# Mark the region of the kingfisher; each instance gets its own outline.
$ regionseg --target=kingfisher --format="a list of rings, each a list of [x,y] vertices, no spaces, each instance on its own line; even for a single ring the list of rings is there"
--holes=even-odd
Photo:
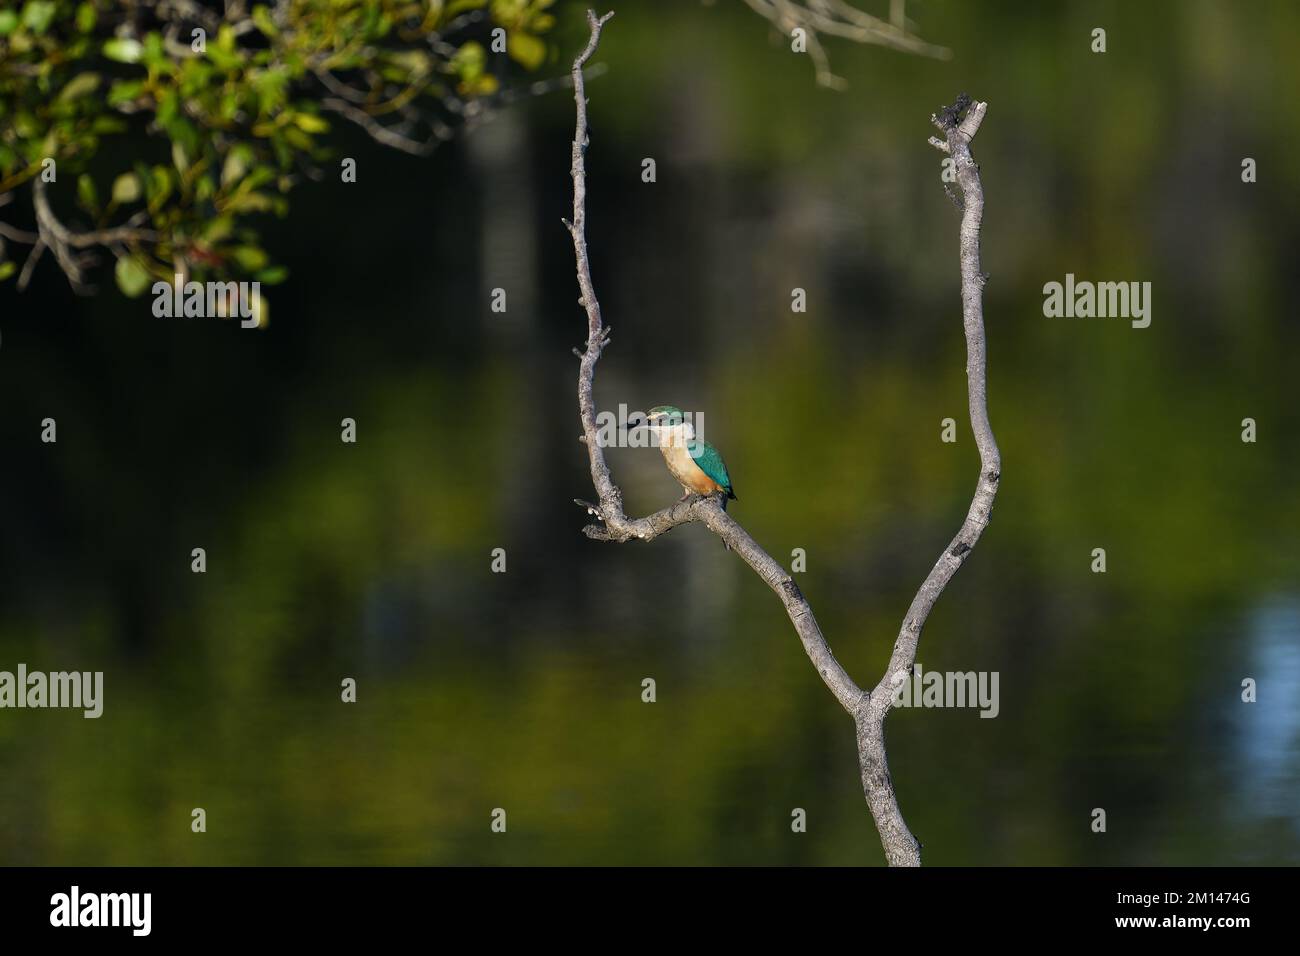
[[[722,504],[725,511],[727,500],[738,500],[727,469],[720,454],[711,444],[695,437],[693,426],[678,407],[663,405],[651,409],[647,415],[647,422],[661,450],[669,470],[686,492],[682,500],[693,494],[705,495],[723,493]]]

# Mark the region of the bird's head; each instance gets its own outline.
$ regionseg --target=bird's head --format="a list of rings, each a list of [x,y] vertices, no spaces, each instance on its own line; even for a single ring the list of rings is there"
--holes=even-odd
[[[693,429],[681,409],[670,405],[661,405],[650,409],[646,417],[647,424],[657,438],[660,445],[666,445],[676,440],[693,437]]]
[[[683,412],[678,407],[667,405],[662,405],[651,408],[647,414],[647,421],[652,425],[671,427],[683,423],[685,417]]]

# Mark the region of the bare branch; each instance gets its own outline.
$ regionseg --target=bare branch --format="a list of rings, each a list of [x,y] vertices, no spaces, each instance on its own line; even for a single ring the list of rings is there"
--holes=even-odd
[[[15,242],[30,243],[33,247],[20,273],[17,286],[20,291],[26,288],[32,276],[35,266],[46,248],[51,250],[74,290],[80,293],[92,291],[85,283],[84,270],[92,265],[95,257],[92,253],[78,255],[73,251],[104,247],[118,247],[122,244],[154,241],[159,237],[153,231],[136,227],[133,220],[122,226],[86,231],[73,230],[62,223],[55,215],[49,201],[45,181],[38,176],[32,179],[33,201],[38,232],[33,234],[0,223],[0,233]]]
[[[866,13],[844,0],[744,0],[748,6],[771,23],[784,37],[789,37],[794,29],[799,28],[804,31],[808,54],[813,61],[818,84],[839,90],[846,86],[845,81],[831,72],[829,62],[820,38],[824,35],[840,37],[857,43],[878,45],[904,52],[946,60],[952,55],[948,49],[928,43],[908,31],[902,0],[895,0],[891,5],[891,18],[887,21]]]
[[[13,241],[28,245],[33,245],[40,240],[39,234],[18,229],[4,222],[0,222],[0,235]]]
[[[575,135],[571,152],[571,172],[574,193],[572,221],[566,224],[573,240],[580,296],[579,303],[586,312],[588,320],[588,337],[580,365],[578,395],[583,434],[588,450],[593,481],[600,505],[600,517],[614,535],[645,537],[643,533],[630,535],[619,489],[614,485],[599,442],[593,393],[594,369],[603,349],[609,340],[609,330],[604,328],[600,308],[591,278],[585,233],[586,213],[585,151],[588,144],[586,99],[583,67],[596,49],[604,25],[613,15],[612,11],[599,18],[590,9],[587,14],[590,33],[588,44],[575,60],[571,73],[575,93],[576,115]]]
[[[965,524],[923,584],[909,612],[886,674],[871,695],[864,692],[835,659],[809,604],[792,578],[726,511],[720,497],[695,495],[643,518],[629,518],[624,512],[621,491],[613,480],[600,443],[594,396],[594,369],[610,339],[592,281],[586,235],[586,193],[585,156],[589,141],[583,67],[597,48],[603,27],[613,13],[599,17],[588,11],[589,41],[572,66],[577,118],[570,162],[574,190],[573,219],[564,223],[574,244],[576,274],[588,326],[586,349],[579,353],[578,399],[583,441],[587,448],[592,479],[598,502],[574,501],[600,522],[583,529],[589,538],[610,542],[649,541],[681,525],[699,521],[723,541],[779,596],[807,654],[824,683],[855,722],[863,791],[890,866],[919,866],[921,846],[906,825],[897,804],[885,753],[884,722],[892,704],[899,672],[909,674],[924,621],[947,582],[965,560],[987,522],[999,475],[999,459],[986,411],[985,357],[978,245],[983,193],[968,145],[983,119],[985,104],[975,104],[962,119],[963,103],[935,123],[947,134],[947,142],[933,140],[953,155],[965,201],[961,232],[962,293],[967,340],[971,419],[982,461],[981,478]]]
[[[433,125],[433,138],[423,141],[415,140],[403,135],[392,128],[385,126],[363,109],[354,105],[339,97],[326,97],[320,102],[324,108],[341,116],[360,127],[376,141],[383,145],[417,156],[427,156],[432,154],[440,143],[448,140],[452,136],[450,129],[443,124]]]
[[[598,437],[594,396],[594,368],[610,338],[610,330],[605,327],[592,281],[585,234],[586,214],[585,154],[588,143],[586,97],[582,69],[597,47],[602,29],[613,13],[599,17],[588,11],[590,37],[586,48],[575,60],[572,71],[576,108],[576,122],[571,159],[571,174],[574,185],[573,219],[566,224],[573,240],[580,300],[589,320],[586,350],[581,354],[578,387],[580,417],[598,504],[578,502],[603,523],[584,529],[589,538],[619,542],[637,539],[648,541],[680,525],[699,520],[731,547],[781,599],[806,651],[827,686],[850,714],[860,707],[865,695],[834,657],[822,634],[811,608],[790,575],[723,509],[718,498],[694,496],[644,518],[633,519],[624,514],[621,491],[614,483]]]
[[[33,182],[33,198],[38,229],[42,244],[50,248],[60,267],[64,272],[75,290],[81,292],[85,287],[83,274],[80,264],[71,252],[71,244],[67,241],[69,233],[55,217],[49,205],[44,180],[38,176]],[[25,268],[26,278],[30,278],[30,274]]]
[[[981,269],[979,243],[984,199],[978,169],[969,146],[982,121],[988,104],[970,102],[964,96],[947,114],[931,118],[946,132],[963,204],[959,249],[964,328],[967,345],[968,402],[972,430],[981,461],[981,470],[966,520],[923,582],[903,621],[888,668],[872,695],[874,704],[886,712],[893,700],[892,688],[911,674],[920,635],[929,614],[947,584],[969,556],[989,522],[991,509],[999,487],[1001,471],[1000,454],[990,423],[987,408],[986,346],[981,293],[987,278]]]
[[[982,184],[969,145],[983,120],[988,104],[970,101],[963,93],[956,103],[930,118],[946,135],[947,150],[953,158],[962,202],[959,248],[964,327],[967,347],[968,403],[972,430],[981,460],[981,470],[970,507],[959,532],[945,549],[921,585],[904,618],[886,672],[870,695],[870,706],[858,719],[859,748],[864,788],[891,863],[920,865],[920,846],[901,821],[890,782],[884,744],[883,722],[894,702],[896,689],[911,676],[923,627],[935,603],[959,568],[965,563],[988,524],[1001,476],[1000,455],[988,416],[985,333],[983,320],[982,293],[986,278],[980,267],[980,231],[983,207]],[[878,805],[890,819],[889,810],[899,826],[884,827]]]
[[[17,280],[17,289],[21,291],[25,290],[30,281],[35,269],[46,248],[44,242],[39,240],[33,246],[24,263]]]

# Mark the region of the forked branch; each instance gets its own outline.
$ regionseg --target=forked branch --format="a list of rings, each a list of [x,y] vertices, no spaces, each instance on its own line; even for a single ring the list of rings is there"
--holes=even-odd
[[[920,845],[906,825],[897,804],[885,754],[884,721],[892,705],[896,687],[911,672],[922,629],[932,607],[957,569],[965,562],[987,523],[1000,476],[1000,458],[987,417],[982,291],[984,281],[979,262],[979,232],[983,201],[978,172],[968,147],[983,118],[986,105],[964,99],[932,118],[947,138],[933,141],[953,157],[964,202],[960,236],[963,310],[967,343],[970,416],[981,458],[981,475],[964,525],[924,581],[905,618],[886,673],[871,694],[859,687],[834,657],[809,604],[790,575],[724,509],[716,496],[694,496],[647,516],[633,519],[624,513],[621,491],[613,480],[600,443],[594,396],[594,369],[610,338],[592,282],[587,244],[585,156],[588,143],[587,106],[582,70],[598,46],[602,29],[613,13],[599,17],[588,11],[589,41],[572,66],[577,117],[570,164],[574,190],[573,219],[564,221],[574,245],[580,304],[587,314],[587,347],[580,354],[577,403],[597,502],[574,500],[598,520],[583,530],[590,538],[607,541],[651,540],[680,525],[699,521],[725,542],[774,592],[783,604],[806,653],[826,686],[855,721],[864,793],[890,865],[920,865]]]

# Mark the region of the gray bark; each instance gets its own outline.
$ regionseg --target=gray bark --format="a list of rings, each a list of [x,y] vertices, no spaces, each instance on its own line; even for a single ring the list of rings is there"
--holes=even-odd
[[[593,392],[595,367],[610,339],[592,283],[585,234],[587,119],[583,68],[596,49],[603,26],[614,14],[599,17],[588,11],[590,39],[571,69],[577,110],[571,164],[574,193],[573,220],[564,222],[573,240],[580,300],[589,321],[586,348],[579,355],[578,401],[583,441],[587,448],[596,502],[574,499],[599,521],[583,529],[590,538],[611,542],[650,541],[680,525],[699,521],[725,542],[773,591],[783,604],[806,653],[825,685],[855,722],[862,786],[890,866],[920,866],[920,844],[908,829],[898,806],[886,756],[884,726],[898,683],[910,675],[924,623],[945,586],[969,556],[987,524],[1000,479],[1000,459],[986,409],[986,365],[979,244],[983,199],[978,170],[968,147],[982,120],[987,104],[975,102],[963,116],[966,98],[931,119],[946,135],[946,140],[931,138],[931,143],[954,158],[963,211],[960,232],[961,289],[966,340],[970,418],[981,460],[981,473],[965,522],[923,582],[904,619],[888,667],[875,689],[870,694],[861,689],[834,657],[809,604],[790,575],[724,509],[718,496],[694,496],[647,516],[633,519],[624,513],[621,491],[613,480],[599,441]]]

